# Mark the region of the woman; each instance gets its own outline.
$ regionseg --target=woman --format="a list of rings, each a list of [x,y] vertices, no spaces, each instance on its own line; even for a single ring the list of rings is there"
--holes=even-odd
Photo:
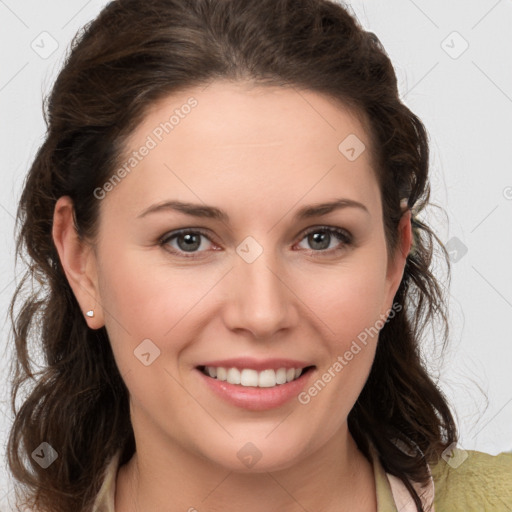
[[[110,3],[76,40],[48,101],[48,134],[34,161],[20,201],[18,250],[27,250],[31,275],[45,286],[42,300],[37,294],[25,300],[14,325],[18,360],[13,395],[32,374],[27,353],[29,334],[34,327],[48,363],[15,418],[8,445],[10,471],[27,488],[20,502],[38,511],[83,511],[108,512],[222,510],[266,511],[511,510],[512,457],[457,450],[457,430],[448,403],[422,365],[419,342],[426,324],[437,319],[446,323],[443,289],[430,271],[435,233],[417,217],[429,200],[427,136],[422,122],[399,100],[393,67],[375,35],[365,32],[342,6],[325,0],[196,0],[120,0]],[[11,306],[22,300],[20,286]]]

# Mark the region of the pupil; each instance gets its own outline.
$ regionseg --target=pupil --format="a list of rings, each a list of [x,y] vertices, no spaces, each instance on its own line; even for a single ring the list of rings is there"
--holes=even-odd
[[[316,232],[318,233],[314,233],[310,236],[312,243],[313,248],[320,249],[324,249],[328,247],[329,243],[326,244],[328,245],[323,244],[323,246],[322,247],[322,242],[329,241],[329,234],[322,232]],[[319,244],[320,244],[320,247],[314,245]]]
[[[200,244],[199,237],[195,234],[186,234],[179,237],[178,238],[178,243],[180,247],[180,249],[189,250],[193,250],[198,248]],[[179,241],[183,239],[185,243],[183,246]]]

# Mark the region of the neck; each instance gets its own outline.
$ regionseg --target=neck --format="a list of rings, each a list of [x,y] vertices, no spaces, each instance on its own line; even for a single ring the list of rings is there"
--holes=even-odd
[[[225,512],[275,510],[282,512],[302,512],[306,510],[319,510],[330,512],[343,510],[371,512],[377,510],[374,477],[372,465],[358,449],[346,425],[320,449],[305,456],[297,463],[276,471],[236,472],[178,446],[167,443],[164,451],[159,443],[137,443],[137,450],[128,463],[120,467],[117,477],[115,500],[115,512],[140,512],[148,510],[155,512],[172,512],[218,510]]]

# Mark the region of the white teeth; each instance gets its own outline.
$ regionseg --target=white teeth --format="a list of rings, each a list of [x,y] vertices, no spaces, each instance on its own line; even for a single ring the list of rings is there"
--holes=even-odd
[[[205,367],[204,372],[205,374],[222,381],[226,381],[231,384],[238,384],[243,386],[262,387],[273,387],[290,382],[298,378],[302,374],[303,368],[280,368],[276,370],[269,369],[258,372],[252,369],[244,369],[240,370],[236,368],[212,367]]]
[[[244,369],[241,373],[241,385],[246,386],[258,386],[258,373],[256,370],[248,369]]]
[[[229,368],[227,371],[227,379],[226,379],[229,383],[236,384],[240,384],[241,380],[241,375],[240,371],[236,368]]]
[[[277,385],[275,370],[271,369],[268,369],[263,371],[259,373],[258,383],[258,387],[273,387]]]
[[[225,368],[221,367],[217,367],[219,368],[216,368],[217,373],[216,377],[217,379],[222,381],[226,381],[227,377],[227,373]]]
[[[282,384],[286,383],[287,379],[286,378],[286,373],[287,373],[285,368],[281,368],[276,371],[276,383],[278,384]]]

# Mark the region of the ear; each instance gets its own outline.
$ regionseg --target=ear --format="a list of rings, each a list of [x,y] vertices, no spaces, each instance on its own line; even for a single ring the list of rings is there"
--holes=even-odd
[[[407,258],[411,250],[413,238],[412,239],[411,210],[407,208],[402,215],[397,229],[399,238],[396,249],[392,255],[388,258],[388,266],[386,280],[388,286],[385,305],[388,307],[384,313],[388,313],[393,304],[393,300],[402,280]]]
[[[62,196],[57,200],[54,211],[52,231],[53,240],[59,255],[60,261],[68,281],[84,315],[85,320],[91,329],[98,329],[104,325],[102,309],[100,303],[97,283],[96,260],[93,246],[80,239],[75,226],[74,207],[72,200],[69,196]],[[94,317],[88,317],[85,313],[94,310]]]

